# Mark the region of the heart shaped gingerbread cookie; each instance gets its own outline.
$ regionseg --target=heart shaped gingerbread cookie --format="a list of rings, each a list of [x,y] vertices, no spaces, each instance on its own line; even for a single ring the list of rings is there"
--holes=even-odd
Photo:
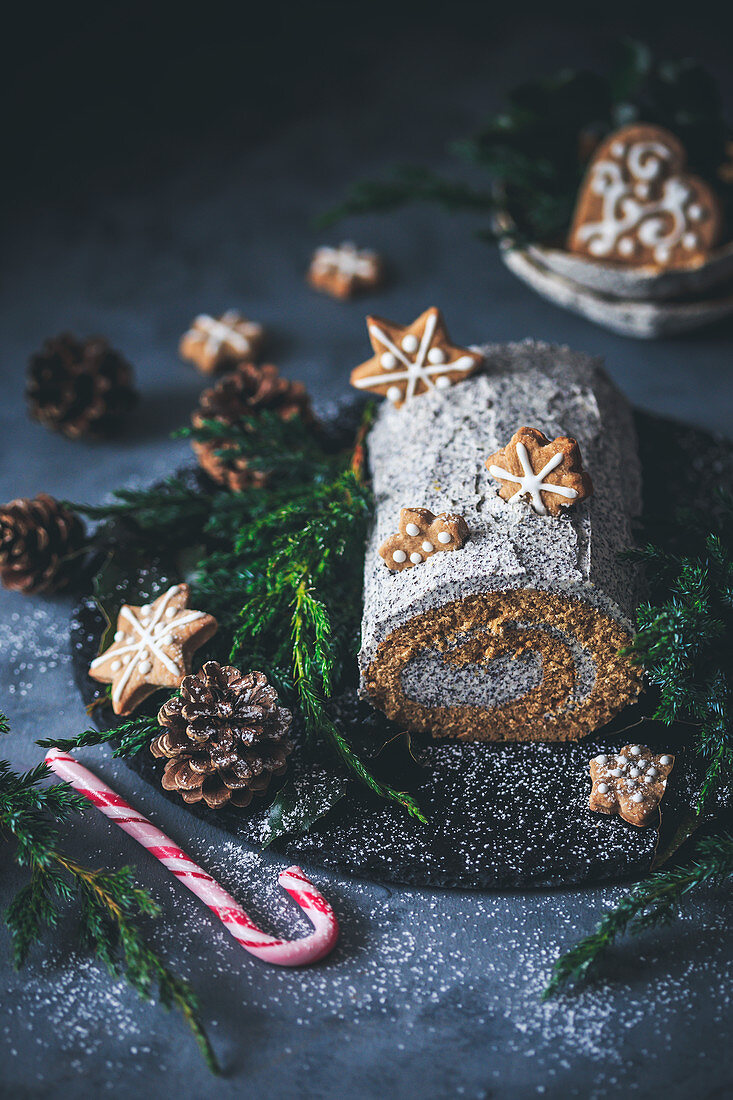
[[[718,198],[705,181],[686,172],[686,152],[676,137],[661,127],[639,123],[625,126],[608,137],[596,151],[580,190],[568,239],[568,250],[596,259],[640,267],[649,266],[662,269],[696,266],[703,262],[720,237],[721,215]]]

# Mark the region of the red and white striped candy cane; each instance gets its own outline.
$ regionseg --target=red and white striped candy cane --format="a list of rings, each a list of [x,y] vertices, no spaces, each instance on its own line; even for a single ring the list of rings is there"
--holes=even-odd
[[[315,928],[309,935],[293,941],[276,939],[262,931],[234,899],[167,836],[88,770],[67,753],[52,748],[45,759],[49,767],[158,859],[171,873],[208,906],[245,950],[264,961],[282,966],[297,966],[315,962],[329,953],[338,939],[339,927],[330,904],[310,882],[297,865],[280,872],[278,881],[305,913]]]

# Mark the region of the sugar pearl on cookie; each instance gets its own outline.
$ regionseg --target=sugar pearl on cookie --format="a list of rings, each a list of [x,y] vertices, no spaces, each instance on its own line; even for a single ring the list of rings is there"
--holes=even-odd
[[[444,363],[446,358],[444,350],[439,347],[434,347],[429,350],[427,358],[429,363],[436,365]]]
[[[629,746],[629,751],[631,755],[636,756],[641,755],[641,748],[639,745]]]
[[[629,776],[636,778],[641,774],[641,770],[636,767],[632,767],[629,772]]]
[[[410,553],[410,561],[414,564],[418,564],[422,562],[422,555],[416,552]]]
[[[599,783],[597,787],[598,793],[603,794],[608,793],[609,788],[606,783]]]
[[[417,525],[413,523],[408,523],[405,529],[407,534],[412,537],[416,536],[420,533],[419,529]]]
[[[118,630],[114,634],[114,642],[121,642],[125,640],[125,636],[124,632]]]
[[[434,547],[432,543],[426,540],[421,545],[422,550],[426,553],[433,553]]]
[[[450,379],[445,375],[440,375],[435,381],[436,388],[440,390],[445,390],[451,386]]]
[[[119,660],[115,660],[110,664],[110,669],[114,672],[119,670],[122,666],[121,661]]]
[[[608,758],[605,754],[601,754],[595,758],[595,762],[600,765],[606,765],[608,762]]]
[[[639,791],[631,796],[631,800],[635,803],[639,803],[643,802],[644,798],[643,792]]]
[[[610,151],[614,157],[620,158],[624,156],[626,149],[625,143],[621,141],[614,141],[610,147]]]
[[[394,354],[390,352],[384,352],[380,357],[380,363],[383,368],[387,370],[394,369],[397,365],[397,360]]]
[[[392,556],[394,561],[401,564],[407,560],[407,555],[404,551],[400,550],[395,550]]]
[[[620,777],[623,773],[621,768],[616,768],[612,770],[611,770],[610,774],[615,777]]]
[[[408,333],[403,339],[401,345],[403,350],[409,353],[413,353],[416,352],[419,346],[419,342],[416,336]]]
[[[655,778],[658,774],[658,770],[654,767],[650,767],[647,773],[647,777]]]
[[[447,544],[451,541],[451,537],[450,533],[446,531],[443,531],[438,533],[438,541],[442,544]]]
[[[149,615],[151,611],[151,605],[147,604],[141,606],[140,610],[143,615]]]
[[[386,395],[389,400],[395,403],[400,400],[402,396],[402,392],[398,386],[390,386],[387,391]]]
[[[176,614],[176,610],[172,607],[168,607],[165,612],[165,616],[168,618],[173,618]]]
[[[152,664],[147,660],[140,662],[139,666],[139,670],[142,675],[147,675],[152,669]]]
[[[660,764],[666,766],[672,764],[673,758],[669,755],[664,755],[660,757]]]

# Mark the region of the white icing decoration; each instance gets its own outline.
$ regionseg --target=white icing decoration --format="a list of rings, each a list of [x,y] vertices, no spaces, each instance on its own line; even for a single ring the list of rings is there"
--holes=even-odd
[[[390,352],[385,352],[380,357],[380,363],[386,370],[390,370],[397,366],[397,360],[394,354]]]
[[[429,363],[434,364],[439,364],[444,363],[446,358],[444,350],[439,347],[434,347],[429,350],[427,358]]]
[[[376,278],[378,271],[378,264],[376,254],[369,250],[359,250],[352,241],[343,242],[337,247],[324,246],[317,249],[313,258],[313,267],[322,272],[331,272],[336,275],[348,278],[358,278],[369,279]]]
[[[450,379],[445,376],[439,376],[435,382],[436,389],[441,390],[445,390],[450,388],[451,384]]]
[[[647,778],[655,778],[658,774],[658,770],[654,767],[650,767],[647,773]]]
[[[664,765],[664,766],[672,764],[673,760],[672,756],[666,755],[660,756],[660,764]]]
[[[650,783],[654,781],[654,776],[650,774],[647,774],[644,778],[645,783]]]
[[[672,155],[667,146],[655,141],[637,141],[627,150],[619,143],[613,143],[609,151],[615,159],[603,159],[596,162],[591,169],[590,189],[603,200],[600,221],[584,223],[578,227],[577,237],[595,257],[611,256],[615,250],[625,257],[633,254],[634,239],[651,251],[657,263],[668,262],[672,252],[680,243],[689,250],[696,247],[687,231],[691,222],[699,221],[704,215],[703,207],[693,201],[693,191],[680,175],[672,175],[662,181],[657,197],[652,197],[651,181],[659,180],[668,168]]]
[[[426,553],[432,553],[434,549],[433,545],[430,541],[426,540],[421,544],[422,550]]]
[[[162,638],[162,644],[166,646],[171,646],[175,640],[172,635],[169,634]]]
[[[641,773],[640,769],[636,767],[632,767],[629,772],[630,776],[634,777],[634,778],[638,777]]]
[[[640,803],[644,801],[644,796],[643,792],[639,791],[631,796],[631,800],[635,803]]]
[[[402,339],[401,346],[404,351],[411,354],[417,351],[419,346],[419,342],[416,336],[409,333]]]
[[[451,536],[449,532],[445,531],[438,532],[438,541],[442,544],[448,544],[451,540]]]
[[[394,561],[398,563],[404,563],[407,559],[407,555],[404,551],[400,550],[395,550],[392,556]]]
[[[144,620],[136,618],[128,606],[123,606],[120,612],[120,619],[124,618],[130,629],[130,642],[116,647],[111,654],[108,650],[92,661],[90,667],[94,669],[106,663],[110,657],[126,666],[123,675],[113,684],[112,695],[113,702],[118,702],[134,671],[144,676],[153,669],[149,659],[151,653],[175,679],[182,676],[182,671],[162,647],[166,644],[164,638],[169,635],[170,627],[164,620],[176,618],[176,627],[186,626],[204,617],[204,613],[183,608],[179,610],[169,606],[170,601],[180,590],[179,586],[173,586],[156,601],[155,611],[150,605],[140,608],[140,612],[147,610],[153,616]],[[118,670],[110,664],[111,671]]]
[[[606,783],[600,783],[597,787],[598,793],[604,794],[608,793],[609,788]]]
[[[145,616],[149,615],[151,611],[151,605],[147,604],[141,606],[140,610],[142,615]]]
[[[417,536],[420,532],[418,527],[413,523],[408,523],[406,526],[406,533],[410,536]]]
[[[559,452],[550,459],[537,474],[533,471],[529,455],[524,444],[519,441],[516,446],[516,453],[524,472],[524,476],[517,476],[496,465],[489,466],[489,472],[493,477],[510,481],[519,485],[517,492],[508,500],[509,505],[518,502],[522,496],[529,494],[534,513],[547,516],[547,510],[542,502],[540,491],[550,492],[572,501],[579,495],[575,489],[563,486],[548,484],[544,481],[545,476],[560,465],[563,460],[563,454]]]
[[[421,339],[416,346],[414,358],[409,358],[410,353],[403,350],[406,337],[402,341],[403,348],[398,347],[380,327],[373,322],[369,325],[369,332],[372,339],[386,349],[379,357],[380,365],[385,366],[384,359],[386,351],[390,353],[396,361],[395,367],[389,366],[386,373],[353,380],[354,387],[366,389],[376,384],[399,382],[405,384],[404,401],[409,401],[414,397],[418,381],[422,382],[427,389],[446,389],[444,382],[439,386],[440,378],[450,372],[469,372],[477,363],[474,355],[460,355],[452,361],[448,360],[438,363],[430,363],[429,356],[437,325],[436,313],[429,313]],[[446,379],[449,386],[451,379]]]
[[[608,757],[603,754],[595,757],[595,762],[602,766],[608,764]]]
[[[114,660],[110,666],[112,671],[118,671],[122,666],[121,660]]]
[[[410,561],[414,564],[418,564],[422,562],[422,558],[421,554],[417,552],[410,553]]]
[[[641,747],[637,745],[634,746],[630,746],[629,751],[631,755],[636,756],[641,756]]]
[[[620,777],[623,773],[621,768],[616,768],[612,770],[611,770],[610,774],[615,777]]]
[[[402,393],[398,386],[390,386],[387,391],[386,395],[389,400],[393,402],[397,402],[401,399]]]

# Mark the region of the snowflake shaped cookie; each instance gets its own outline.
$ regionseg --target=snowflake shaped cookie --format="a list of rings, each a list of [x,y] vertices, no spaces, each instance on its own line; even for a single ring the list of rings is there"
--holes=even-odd
[[[403,326],[375,317],[367,317],[367,325],[370,339],[375,355],[351,372],[351,384],[360,390],[368,390],[385,396],[397,406],[401,406],[417,396],[430,390],[445,391],[471,374],[484,362],[480,352],[451,345],[442,315],[435,306],[426,311],[409,326]]]
[[[380,257],[372,250],[360,250],[351,242],[344,242],[336,247],[323,246],[317,249],[314,253],[308,273],[308,281],[314,288],[325,292],[337,298],[347,299],[359,292],[376,288],[382,280],[383,266]]]
[[[618,814],[626,821],[637,826],[648,825],[665,792],[668,778],[674,764],[674,757],[670,754],[654,754],[649,748],[639,745],[627,745],[617,754],[601,754],[589,762],[592,787],[589,804],[591,810],[608,814]]]
[[[492,477],[500,481],[499,496],[512,505],[525,497],[538,515],[559,515],[562,508],[572,506],[587,498],[593,491],[591,478],[583,469],[579,446],[573,438],[560,437],[551,442],[540,430],[523,426],[514,435],[507,446],[488,457],[486,465]]]
[[[685,150],[674,135],[660,127],[639,123],[621,128],[603,142],[594,156],[579,195],[568,240],[568,250],[598,259],[636,266],[652,266],[660,268],[685,267],[701,263],[720,235],[721,215],[717,197],[705,181],[687,172]]]
[[[390,571],[397,572],[414,567],[440,551],[454,551],[462,548],[469,536],[469,530],[463,518],[458,515],[443,513],[436,515],[426,508],[403,508],[400,513],[399,532],[391,536],[378,550]]]
[[[253,361],[258,358],[264,338],[264,331],[261,325],[248,320],[235,310],[229,310],[217,318],[204,314],[198,315],[182,338],[179,349],[181,357],[194,363],[203,374],[212,374],[220,369],[245,360]]]
[[[114,713],[123,715],[132,713],[142,701],[159,687],[177,688],[183,677],[191,672],[190,663],[192,654],[217,631],[217,623],[213,616],[187,608],[189,589],[186,584],[172,586],[151,604],[141,606],[123,605],[119,612],[113,643],[91,663],[89,675],[99,682],[112,684],[112,702]]]

